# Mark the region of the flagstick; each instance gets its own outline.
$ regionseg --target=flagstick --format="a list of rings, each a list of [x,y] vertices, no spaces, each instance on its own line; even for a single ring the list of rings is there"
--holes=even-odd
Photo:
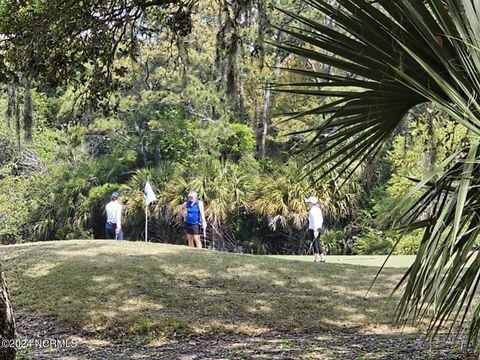
[[[156,196],[150,184],[147,179],[145,184],[143,193],[144,193],[145,202],[146,206],[145,211],[145,242],[148,242],[148,208],[149,204],[157,200]]]
[[[145,221],[145,242],[148,242],[148,204],[146,204],[145,212],[146,216]]]
[[[206,233],[206,227],[203,228],[204,241],[204,245],[205,249],[207,248]]]

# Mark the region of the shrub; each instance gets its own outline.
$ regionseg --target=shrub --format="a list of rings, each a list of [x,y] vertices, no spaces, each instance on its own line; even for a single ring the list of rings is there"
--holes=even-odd
[[[0,188],[2,191],[0,194],[0,241],[5,242],[12,243],[20,241],[23,237],[24,225],[28,218],[30,207],[30,202],[25,200],[26,194],[29,190],[31,183],[30,179],[24,178],[18,178],[10,176],[5,177],[0,179]]]
[[[355,238],[355,242],[353,246],[353,253],[359,255],[384,255],[389,254],[393,247],[396,246],[392,254],[399,255],[415,255],[417,252],[420,245],[422,237],[420,231],[414,231],[401,237],[399,242],[396,244],[399,235],[389,234],[384,235],[376,233],[371,230],[369,230],[361,236]]]
[[[342,250],[344,245],[344,239],[345,237],[343,231],[334,229],[326,229],[321,236],[321,241],[323,246],[328,254],[335,255],[342,254]]]
[[[395,242],[395,240],[388,236],[383,236],[374,232],[371,230],[367,230],[363,235],[358,237],[354,237],[355,241],[354,245],[352,250],[355,255],[383,255],[388,254],[391,250]]]
[[[252,154],[254,150],[255,146],[255,140],[253,135],[253,131],[251,127],[244,124],[234,123],[229,125],[230,134],[227,138],[222,140],[219,145],[220,152],[223,158],[230,159],[237,161],[244,156]]]
[[[421,232],[417,230],[410,233],[402,237],[399,242],[395,248],[393,253],[397,255],[415,255],[419,248],[421,242],[422,236]]]

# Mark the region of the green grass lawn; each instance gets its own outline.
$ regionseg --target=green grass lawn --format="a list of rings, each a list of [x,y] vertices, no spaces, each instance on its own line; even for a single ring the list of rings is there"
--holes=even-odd
[[[386,260],[385,268],[407,268],[412,265],[415,258],[415,255],[399,255],[391,256],[388,260],[386,255],[369,255],[367,256],[327,256],[327,262],[335,264],[340,264],[359,265],[380,268]],[[283,255],[272,255],[269,257],[288,260],[304,261],[313,262],[313,256]]]
[[[411,261],[412,257],[393,257],[390,265],[383,271],[368,297],[364,297],[384,257],[329,257],[326,264],[312,263],[312,257],[258,256],[233,254],[190,249],[186,247],[139,242],[91,241],[59,241],[0,247],[0,253],[9,283],[14,307],[57,317],[61,321],[90,330],[105,333],[121,332],[127,335],[150,333],[163,336],[181,333],[218,333],[259,334],[264,332],[281,331],[301,334],[322,331],[370,330],[381,332],[392,332],[392,319],[397,297],[389,302],[389,294]]]

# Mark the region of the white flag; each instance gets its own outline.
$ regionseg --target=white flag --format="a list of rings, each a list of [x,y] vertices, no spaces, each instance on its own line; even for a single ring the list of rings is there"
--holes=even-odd
[[[149,182],[147,181],[144,188],[144,193],[146,204],[148,205],[153,202],[157,200],[157,198]]]

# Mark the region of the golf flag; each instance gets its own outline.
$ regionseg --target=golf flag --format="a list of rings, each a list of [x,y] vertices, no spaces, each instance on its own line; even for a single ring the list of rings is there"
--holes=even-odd
[[[146,205],[148,205],[153,202],[157,200],[157,198],[149,182],[147,181],[145,184],[144,190],[144,194],[146,203]]]

